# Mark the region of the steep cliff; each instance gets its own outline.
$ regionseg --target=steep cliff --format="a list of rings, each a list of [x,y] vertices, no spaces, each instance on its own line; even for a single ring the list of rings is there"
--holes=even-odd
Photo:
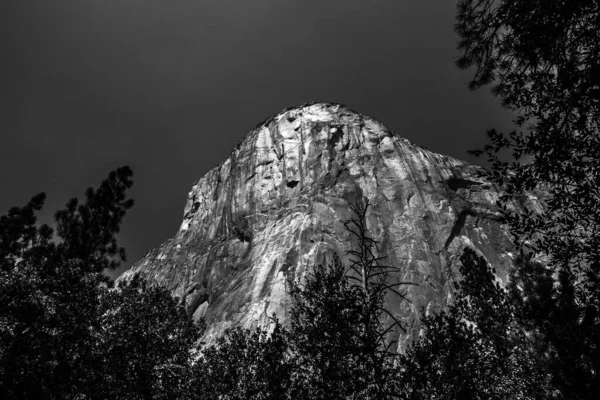
[[[314,103],[284,110],[260,124],[247,135],[225,161],[210,171],[195,184],[188,196],[181,227],[174,237],[148,253],[120,279],[124,279],[136,272],[168,287],[185,302],[194,319],[204,317],[209,325],[207,340],[232,326],[267,326],[273,312],[284,322],[288,319],[290,282],[301,280],[315,265],[327,263],[335,252],[344,260],[346,251],[353,245],[342,222],[351,216],[347,204],[365,196],[372,204],[368,216],[368,225],[372,236],[378,240],[388,263],[400,267],[401,272],[390,276],[389,284],[409,280],[419,285],[398,287],[412,302],[402,301],[389,295],[387,307],[406,321],[408,334],[398,332],[401,349],[419,332],[419,311],[423,308],[429,313],[445,307],[451,298],[452,281],[459,279],[456,264],[464,246],[471,246],[494,265],[501,279],[505,280],[513,253],[506,230],[497,222],[498,214],[495,203],[500,193],[485,178],[483,169],[452,158],[430,152],[401,138],[377,121],[338,104]],[[514,206],[539,209],[537,199],[529,198]]]

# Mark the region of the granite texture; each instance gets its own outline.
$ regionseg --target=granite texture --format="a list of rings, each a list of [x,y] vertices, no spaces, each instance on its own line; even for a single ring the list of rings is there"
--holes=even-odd
[[[126,279],[136,273],[167,287],[182,300],[195,319],[204,318],[209,326],[205,337],[209,342],[229,327],[240,325],[249,328],[270,325],[269,315],[275,314],[284,323],[289,319],[291,282],[301,282],[316,265],[328,263],[336,252],[343,261],[352,243],[343,223],[350,215],[348,203],[366,197],[371,204],[367,222],[372,236],[379,241],[382,255],[387,256],[387,263],[400,267],[400,272],[389,277],[389,284],[410,280],[418,285],[397,287],[411,300],[406,302],[393,295],[387,297],[387,308],[405,321],[408,333],[396,332],[401,352],[418,333],[420,309],[429,313],[444,309],[452,297],[452,282],[460,279],[457,262],[464,247],[471,246],[495,267],[500,279],[505,282],[514,251],[505,228],[498,223],[498,190],[486,180],[484,170],[456,159],[431,152],[404,139],[379,122],[339,104],[313,103],[284,110],[261,123],[244,138],[226,160],[211,170],[194,185],[188,196],[181,226],[174,237],[148,253],[119,279]],[[540,202],[530,195],[514,207],[539,210]]]

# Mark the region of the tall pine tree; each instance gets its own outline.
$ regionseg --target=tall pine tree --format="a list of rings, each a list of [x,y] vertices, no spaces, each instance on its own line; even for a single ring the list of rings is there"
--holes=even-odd
[[[515,316],[515,310],[506,292],[496,280],[493,269],[471,249],[466,248],[461,258],[460,271],[463,277],[462,281],[456,285],[457,291],[454,301],[447,310],[438,314],[422,317],[422,334],[400,359],[399,385],[396,390],[405,399],[467,399],[471,400],[512,399],[547,399],[546,377],[532,348],[531,340]]]
[[[526,323],[539,334],[543,334],[548,347],[553,349],[552,365],[554,380],[564,398],[595,398],[600,387],[600,358],[597,350],[600,339],[600,190],[600,24],[600,3],[596,0],[564,1],[518,0],[462,0],[458,2],[456,31],[460,37],[458,47],[462,54],[457,63],[460,68],[474,68],[475,74],[470,84],[471,89],[493,84],[493,92],[501,101],[503,105],[517,114],[514,131],[505,133],[489,130],[490,144],[474,154],[486,154],[492,165],[492,178],[507,191],[499,203],[503,212],[503,220],[510,228],[515,241],[528,259],[534,254],[546,256],[554,288],[549,290],[548,275],[536,267],[536,273],[527,276],[527,299],[541,299],[536,304],[536,315],[527,310],[524,314],[532,318]],[[513,199],[524,198],[534,189],[542,194],[542,213],[520,213],[509,206]],[[505,149],[512,153],[512,160],[506,161],[501,155]],[[577,340],[577,345],[566,337],[572,334]],[[582,385],[581,378],[589,381]]]

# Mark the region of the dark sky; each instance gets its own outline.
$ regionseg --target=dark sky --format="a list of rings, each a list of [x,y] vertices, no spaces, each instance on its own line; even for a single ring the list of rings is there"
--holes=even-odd
[[[49,197],[41,221],[50,223],[53,213],[72,196],[82,196],[86,187],[95,186],[114,168],[129,164],[135,172],[133,194],[136,204],[124,221],[120,238],[130,257],[125,267],[175,233],[181,222],[186,196],[194,182],[225,158],[240,139],[260,121],[286,107],[314,100],[338,102],[378,119],[404,137],[431,150],[473,162],[466,150],[484,145],[486,128],[508,128],[511,117],[485,89],[472,93],[464,86],[471,74],[454,67],[456,36],[453,31],[456,2],[445,0],[4,0],[0,1],[0,214],[12,206],[25,204],[31,196],[43,190]]]

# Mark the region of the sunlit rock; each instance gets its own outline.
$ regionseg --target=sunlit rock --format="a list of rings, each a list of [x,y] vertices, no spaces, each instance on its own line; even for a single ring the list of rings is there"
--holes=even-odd
[[[171,289],[176,296],[185,300],[186,307],[195,319],[205,318],[208,324],[207,341],[213,339],[227,328],[238,325],[248,328],[259,326],[267,327],[273,314],[285,323],[289,319],[291,282],[300,282],[316,265],[329,263],[335,253],[343,260],[352,244],[342,222],[350,217],[348,203],[366,197],[372,205],[368,215],[368,225],[372,236],[379,241],[382,254],[387,256],[387,263],[400,267],[400,272],[389,277],[389,284],[410,280],[418,285],[396,287],[408,296],[410,303],[390,294],[387,299],[387,308],[404,320],[408,333],[396,332],[401,350],[418,334],[420,309],[430,313],[444,309],[452,298],[452,282],[460,278],[457,263],[463,248],[470,245],[493,265],[504,282],[514,251],[505,228],[499,225],[496,201],[500,193],[486,179],[483,169],[449,157],[430,152],[402,138],[377,121],[338,104],[316,103],[285,110],[261,123],[242,140],[227,159],[200,179],[189,193],[181,227],[174,237],[148,253],[120,279],[124,279],[136,272]],[[539,208],[535,196],[514,207]]]

